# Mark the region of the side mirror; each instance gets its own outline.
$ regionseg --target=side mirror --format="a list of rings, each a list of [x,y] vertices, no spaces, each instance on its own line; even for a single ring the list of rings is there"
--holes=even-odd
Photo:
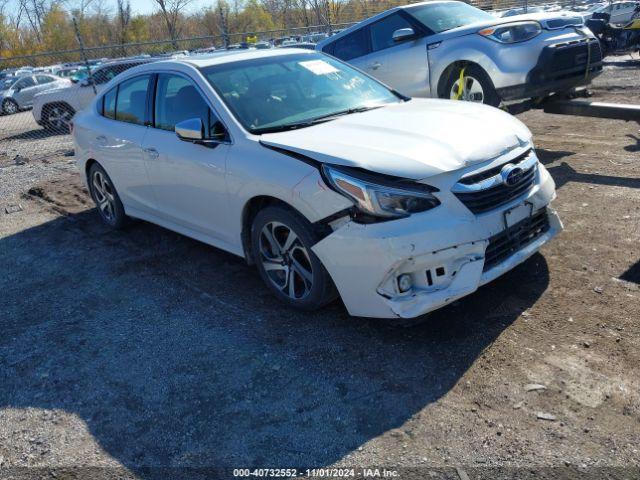
[[[223,142],[226,138],[226,132],[215,133],[213,138],[205,138],[204,131],[204,126],[202,120],[199,118],[192,118],[182,121],[175,125],[175,131],[178,138],[183,141],[198,143],[205,145],[216,145]]]
[[[392,38],[394,42],[400,42],[402,41],[411,39],[416,37],[416,35],[415,31],[411,28],[402,28],[397,30],[393,33]]]
[[[197,141],[201,141],[204,139],[203,126],[202,120],[199,118],[193,118],[182,121],[175,125],[175,130],[176,134],[180,140],[193,142]]]
[[[13,89],[15,93],[19,93],[22,89],[23,88],[19,86],[15,86]]]

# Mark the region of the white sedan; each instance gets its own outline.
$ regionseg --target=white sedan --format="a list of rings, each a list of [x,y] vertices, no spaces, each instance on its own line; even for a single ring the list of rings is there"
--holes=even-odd
[[[318,52],[289,49],[226,52],[155,63],[132,68],[111,81],[88,109],[75,116],[73,129],[78,166],[105,223],[115,229],[124,226],[128,216],[147,220],[233,253],[256,265],[266,284],[280,300],[300,309],[316,309],[340,296],[351,315],[387,318],[418,316],[465,296],[527,259],[563,228],[549,204],[555,196],[555,184],[536,156],[529,130],[515,118],[495,108],[466,102],[406,98],[350,66]]]

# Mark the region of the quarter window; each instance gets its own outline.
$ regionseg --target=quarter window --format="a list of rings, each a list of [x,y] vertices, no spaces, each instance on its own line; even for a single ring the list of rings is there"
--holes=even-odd
[[[372,51],[379,51],[393,46],[398,44],[393,39],[393,33],[399,29],[406,28],[413,28],[411,24],[404,18],[400,14],[396,13],[389,16],[371,25],[370,30]]]
[[[355,58],[363,56],[369,53],[368,48],[366,34],[366,28],[362,28],[337,40],[334,44],[333,51],[333,55],[341,60],[348,61]]]
[[[147,92],[150,76],[141,76],[122,82],[118,87],[115,116],[116,120],[140,125],[144,125]]]
[[[155,127],[163,130],[174,131],[175,125],[185,120],[196,118],[201,119],[205,132],[205,138],[218,138],[224,134],[224,128],[215,116],[204,99],[191,81],[179,75],[169,74],[160,74],[157,81],[155,105]]]

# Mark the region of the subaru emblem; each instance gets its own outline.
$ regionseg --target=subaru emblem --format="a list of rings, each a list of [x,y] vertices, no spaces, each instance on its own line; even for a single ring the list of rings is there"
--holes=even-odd
[[[523,179],[524,172],[521,168],[515,165],[511,164],[506,164],[501,170],[500,174],[502,179],[503,184],[510,187],[517,185]]]

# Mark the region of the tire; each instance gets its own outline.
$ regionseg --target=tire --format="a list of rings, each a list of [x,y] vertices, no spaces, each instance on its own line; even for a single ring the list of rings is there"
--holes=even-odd
[[[2,106],[2,112],[6,115],[10,115],[15,114],[19,112],[19,107],[17,103],[12,99],[8,98],[3,101]]]
[[[44,127],[48,130],[55,132],[66,133],[70,133],[70,122],[76,112],[70,106],[61,104],[55,104],[53,105],[45,105],[42,110],[41,119]]]
[[[100,217],[105,225],[114,230],[120,229],[126,225],[127,219],[123,205],[115,188],[110,178],[104,169],[99,164],[95,163],[90,167],[88,178],[88,183],[91,196],[97,207]]]
[[[466,100],[498,107],[501,101],[490,78],[483,69],[476,65],[466,65],[453,68],[444,86],[441,98]],[[460,74],[464,67],[463,80],[467,88],[463,93],[463,98],[455,98],[459,96],[458,88],[460,81]]]
[[[327,271],[311,249],[318,239],[310,222],[292,209],[278,206],[269,206],[259,212],[252,223],[251,234],[251,249],[260,275],[265,283],[279,300],[294,308],[310,311],[318,309],[337,298],[337,291]],[[296,238],[291,239],[291,231]]]

